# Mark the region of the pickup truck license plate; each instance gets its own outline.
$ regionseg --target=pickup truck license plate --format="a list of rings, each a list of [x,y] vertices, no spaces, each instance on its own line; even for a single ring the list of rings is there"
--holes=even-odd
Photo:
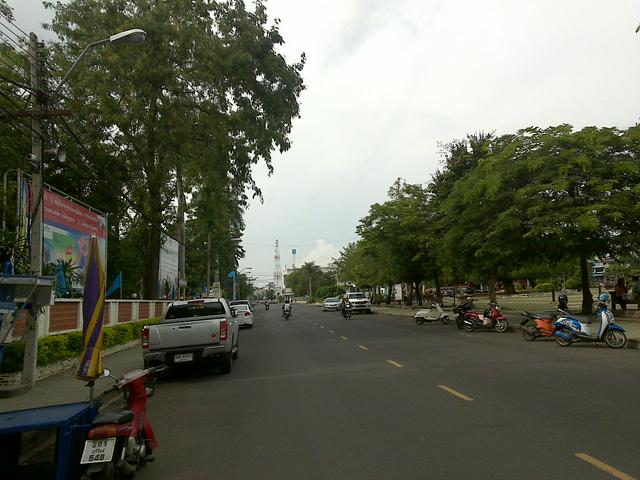
[[[80,464],[96,463],[109,462],[112,458],[116,442],[116,438],[106,438],[108,439],[88,440],[85,443],[83,452]]]
[[[174,357],[174,362],[176,363],[193,361],[193,353],[186,353],[184,354],[175,354]]]

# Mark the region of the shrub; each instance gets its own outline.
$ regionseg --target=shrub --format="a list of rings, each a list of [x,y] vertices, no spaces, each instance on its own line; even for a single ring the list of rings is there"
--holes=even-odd
[[[83,348],[81,332],[70,332],[63,334],[43,337],[38,340],[37,366],[45,366],[69,358],[79,357]],[[120,324],[110,327],[103,327],[103,349],[126,343],[140,338],[143,326],[159,322],[159,318],[155,318]],[[3,360],[0,366],[0,373],[10,373],[22,371],[24,354],[24,341],[19,340],[5,345]]]
[[[554,284],[551,282],[547,282],[545,283],[541,283],[537,284],[534,290],[538,292],[550,292],[554,289]]]

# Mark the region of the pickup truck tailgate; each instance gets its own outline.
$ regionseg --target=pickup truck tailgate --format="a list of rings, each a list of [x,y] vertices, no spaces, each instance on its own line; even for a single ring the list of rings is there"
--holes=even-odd
[[[210,344],[218,344],[220,341],[220,321],[225,318],[211,318],[209,319],[201,319],[190,321],[184,321],[168,323],[162,323],[150,326],[149,337],[149,344],[150,350],[159,349],[167,349],[202,345],[207,343]]]

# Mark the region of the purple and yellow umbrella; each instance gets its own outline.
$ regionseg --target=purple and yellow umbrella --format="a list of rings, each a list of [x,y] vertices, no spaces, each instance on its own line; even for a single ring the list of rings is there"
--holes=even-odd
[[[98,246],[98,241],[96,237],[92,236],[89,243],[84,282],[83,297],[83,350],[79,364],[75,374],[78,379],[93,381],[103,373],[102,359],[103,341],[103,317],[105,298],[105,278]]]

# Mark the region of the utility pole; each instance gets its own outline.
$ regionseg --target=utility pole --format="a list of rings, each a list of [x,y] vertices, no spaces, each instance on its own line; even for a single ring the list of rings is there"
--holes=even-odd
[[[37,36],[31,32],[30,40],[31,77],[32,131],[32,153],[31,157],[34,168],[32,176],[32,223],[30,261],[32,274],[38,276],[42,274],[43,224],[43,186],[42,137],[42,127],[41,114],[43,110],[40,68],[40,49]],[[23,382],[29,388],[33,388],[36,379],[38,340],[38,322],[40,314],[39,308],[37,307],[28,318],[25,336],[25,349],[23,367]]]

